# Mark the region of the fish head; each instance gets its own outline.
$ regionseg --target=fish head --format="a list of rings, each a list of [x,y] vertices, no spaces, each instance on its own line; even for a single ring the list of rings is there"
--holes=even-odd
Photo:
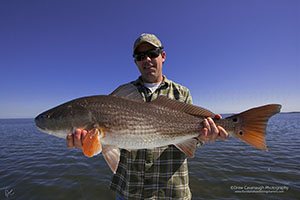
[[[46,111],[38,115],[35,119],[35,124],[39,130],[48,134],[63,138],[65,138],[68,133],[73,132],[77,128],[86,128],[91,121],[90,116],[91,116],[83,105],[75,102],[69,102],[64,104],[63,104]]]

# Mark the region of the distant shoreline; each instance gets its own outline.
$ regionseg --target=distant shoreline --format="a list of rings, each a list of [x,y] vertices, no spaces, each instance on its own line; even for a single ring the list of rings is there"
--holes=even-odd
[[[0,120],[34,120],[34,117],[30,118],[32,117],[25,117],[27,118],[22,117],[20,118],[0,118]]]
[[[292,112],[281,112],[278,114],[296,114],[300,113],[299,111],[296,111]]]
[[[293,111],[291,112],[281,112],[276,114],[276,115],[279,114],[300,114],[300,111]],[[225,113],[219,115],[230,115],[239,114],[237,113],[228,113],[224,114]]]

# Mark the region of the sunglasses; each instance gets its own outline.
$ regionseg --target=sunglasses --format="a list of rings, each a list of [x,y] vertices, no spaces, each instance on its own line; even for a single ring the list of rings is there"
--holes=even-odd
[[[146,59],[148,57],[152,59],[153,58],[155,58],[159,56],[163,51],[162,49],[152,49],[154,50],[150,50],[145,52],[141,52],[137,54],[134,54],[133,57],[138,61],[140,61]]]

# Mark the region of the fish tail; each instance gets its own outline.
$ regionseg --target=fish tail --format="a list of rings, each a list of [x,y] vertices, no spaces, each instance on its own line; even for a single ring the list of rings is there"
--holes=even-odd
[[[236,127],[234,130],[232,135],[237,138],[259,149],[267,152],[268,151],[265,140],[266,130],[267,123],[269,118],[275,114],[280,112],[281,106],[282,105],[276,104],[269,104],[271,105],[260,106],[262,107],[253,108],[239,114],[234,115],[227,118],[225,118],[230,120],[234,123],[236,123]]]

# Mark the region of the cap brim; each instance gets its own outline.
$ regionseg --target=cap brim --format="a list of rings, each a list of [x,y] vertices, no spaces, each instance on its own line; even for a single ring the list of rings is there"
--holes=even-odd
[[[152,45],[153,46],[157,48],[159,48],[161,47],[156,44],[148,41],[139,41],[141,42],[137,43],[133,51],[134,54],[136,50],[139,45],[143,43],[147,43]]]

